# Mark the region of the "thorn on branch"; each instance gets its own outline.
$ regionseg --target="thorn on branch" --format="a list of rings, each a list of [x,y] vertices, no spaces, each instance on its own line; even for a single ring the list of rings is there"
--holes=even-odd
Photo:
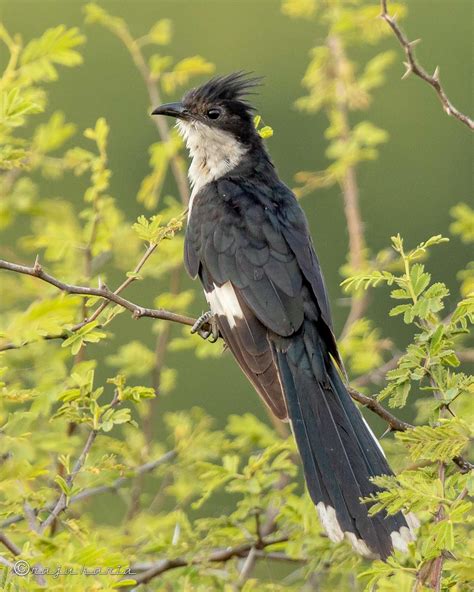
[[[36,275],[40,275],[41,271],[42,271],[42,267],[39,261],[39,255],[36,255],[35,261],[33,267],[33,273]]]
[[[412,65],[408,62],[403,62],[404,65],[406,69],[404,73],[401,78],[403,80],[407,78],[413,71]]]
[[[391,17],[388,13],[388,0],[380,0],[381,10],[382,10],[381,17],[385,20],[392,30],[408,59],[410,66],[402,77],[402,79],[406,78],[411,71],[434,89],[439,99],[446,114],[454,117],[472,130],[474,130],[474,120],[467,115],[459,111],[450,101],[445,91],[439,81],[439,69],[437,68],[432,76],[424,69],[416,59],[413,49],[415,45],[419,42],[419,38],[410,42],[402,29],[398,26],[395,16]]]

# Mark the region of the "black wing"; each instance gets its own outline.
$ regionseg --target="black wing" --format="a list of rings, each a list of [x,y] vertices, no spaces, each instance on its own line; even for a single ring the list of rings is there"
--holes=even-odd
[[[224,314],[219,314],[219,326],[225,340],[241,367],[275,414],[281,418],[286,417],[286,407],[267,335],[268,330],[280,336],[289,336],[300,330],[307,306],[303,300],[303,285],[309,287],[316,305],[311,307],[321,324],[321,333],[328,336],[331,353],[338,358],[332,331],[327,294],[317,258],[309,234],[305,217],[293,194],[281,183],[271,188],[260,183],[256,185],[249,180],[225,178],[208,185],[196,195],[186,234],[185,255],[186,268],[193,278],[199,276],[207,294],[230,281],[234,288],[244,317],[231,326]]]
[[[280,183],[271,187],[242,179],[224,178],[206,186],[195,198],[192,216],[186,232],[185,263],[189,274],[195,279],[203,269],[206,279],[221,285],[228,281],[232,283],[248,306],[264,326],[281,336],[289,336],[300,328],[304,315],[304,307],[301,292],[303,283],[307,283],[310,287],[322,327],[329,339],[331,354],[338,358],[337,350],[332,331],[332,325],[327,293],[318,260],[312,242],[304,213],[290,190]]]

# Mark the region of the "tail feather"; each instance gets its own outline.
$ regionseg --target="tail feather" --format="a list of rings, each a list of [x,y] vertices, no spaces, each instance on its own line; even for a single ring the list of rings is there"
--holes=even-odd
[[[373,476],[392,473],[382,451],[359,411],[353,403],[325,346],[312,323],[306,322],[301,333],[274,343],[273,347],[293,431],[302,460],[307,486],[311,497],[316,506],[323,526],[331,539],[339,543],[345,536],[359,553],[366,556],[378,556],[384,559],[390,555],[394,547],[406,549],[406,543],[412,538],[405,518],[401,513],[391,516],[381,513],[369,517],[367,505],[359,500],[379,490],[369,479]]]

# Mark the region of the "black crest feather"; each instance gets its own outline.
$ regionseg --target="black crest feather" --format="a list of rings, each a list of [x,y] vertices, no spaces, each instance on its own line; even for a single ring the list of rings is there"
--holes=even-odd
[[[218,76],[211,79],[201,86],[191,90],[184,98],[184,102],[192,101],[193,102],[203,101],[207,102],[222,101],[239,101],[245,104],[247,108],[251,108],[245,100],[245,97],[252,93],[253,89],[262,83],[262,77],[253,77],[248,73],[243,71],[239,71],[223,76]]]

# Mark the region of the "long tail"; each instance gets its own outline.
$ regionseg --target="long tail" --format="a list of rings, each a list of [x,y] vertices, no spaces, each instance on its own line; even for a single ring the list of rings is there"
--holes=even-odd
[[[395,548],[406,551],[408,542],[414,538],[405,518],[401,513],[389,516],[382,512],[369,517],[367,504],[361,503],[359,498],[368,496],[379,489],[368,479],[373,476],[392,473],[378,442],[350,397],[329,354],[314,324],[306,321],[300,334],[274,342],[274,351],[296,442],[302,459],[306,482],[310,495],[316,506],[322,524],[331,540],[339,543],[346,536],[356,551],[365,556],[386,559]]]

